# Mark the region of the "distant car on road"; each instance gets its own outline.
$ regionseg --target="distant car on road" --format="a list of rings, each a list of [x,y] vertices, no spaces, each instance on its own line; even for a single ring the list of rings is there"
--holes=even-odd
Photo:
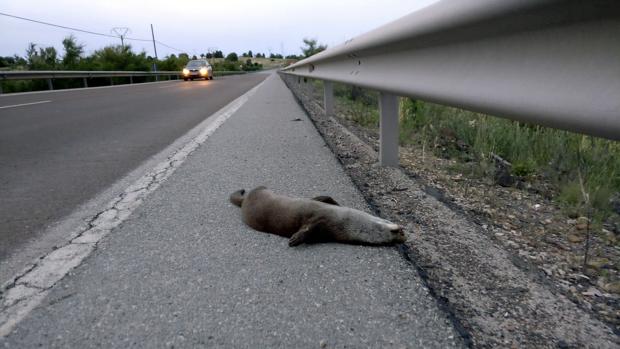
[[[200,60],[192,60],[188,62],[186,66],[182,71],[183,78],[185,81],[194,79],[199,78],[203,78],[206,80],[213,80],[213,71],[212,67],[207,60],[202,59]]]

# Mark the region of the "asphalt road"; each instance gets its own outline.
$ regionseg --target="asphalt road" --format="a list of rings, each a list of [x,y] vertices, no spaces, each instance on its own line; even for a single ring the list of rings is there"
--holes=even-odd
[[[218,129],[124,221],[101,240],[92,254],[51,288],[44,300],[6,337],[0,339],[0,347],[17,348],[47,347],[52,348],[180,348],[443,348],[462,347],[459,337],[412,267],[393,247],[372,247],[330,243],[289,247],[285,238],[252,230],[242,223],[239,208],[228,203],[228,196],[234,190],[264,185],[279,193],[308,197],[329,193],[341,204],[368,210],[364,200],[293,97],[277,76],[271,76],[235,114]],[[20,287],[38,283],[34,277]]]
[[[168,145],[203,120],[263,80],[267,74],[251,74],[219,78],[213,81],[173,82],[116,86],[109,88],[86,89],[0,96],[0,263],[26,243],[40,238],[47,228],[67,215]]]

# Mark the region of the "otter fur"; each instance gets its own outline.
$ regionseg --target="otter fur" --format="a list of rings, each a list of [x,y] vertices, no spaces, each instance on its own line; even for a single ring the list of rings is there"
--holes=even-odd
[[[249,191],[239,190],[230,195],[230,201],[237,206],[241,207],[243,220],[247,225],[256,230],[274,234],[289,238],[289,247],[309,242],[335,241],[340,242],[379,245],[406,242],[406,237],[401,227],[391,222],[356,209],[341,206],[332,198],[328,196],[319,196],[312,199],[294,198],[276,194],[262,186]]]

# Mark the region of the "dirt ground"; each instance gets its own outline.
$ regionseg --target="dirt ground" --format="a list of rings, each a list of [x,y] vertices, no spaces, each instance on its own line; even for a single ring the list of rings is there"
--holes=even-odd
[[[587,267],[583,268],[583,247],[590,228],[585,217],[566,217],[550,199],[543,184],[502,187],[486,180],[476,178],[450,160],[436,157],[427,149],[413,147],[400,148],[401,167],[397,168],[384,168],[377,165],[378,134],[376,129],[363,128],[349,120],[349,110],[336,107],[336,116],[325,116],[316,91],[295,79],[285,79],[317,128],[376,213],[405,226],[410,240],[400,247],[403,256],[412,262],[469,346],[480,348],[492,347],[609,348],[620,346],[618,326],[620,322],[618,267],[619,255],[614,232],[604,229],[590,236],[590,257]]]

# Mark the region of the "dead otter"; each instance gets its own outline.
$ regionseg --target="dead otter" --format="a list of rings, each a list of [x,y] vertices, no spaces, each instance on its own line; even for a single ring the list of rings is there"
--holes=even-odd
[[[333,241],[379,245],[380,244],[401,243],[406,241],[406,236],[400,226],[386,220],[355,209],[340,206],[334,199],[328,196],[321,196],[311,199],[293,198],[276,194],[262,186],[254,189],[248,193],[244,190],[235,191],[230,197],[230,201],[241,208],[244,222],[254,229],[290,238],[288,246],[295,246],[305,242]]]

